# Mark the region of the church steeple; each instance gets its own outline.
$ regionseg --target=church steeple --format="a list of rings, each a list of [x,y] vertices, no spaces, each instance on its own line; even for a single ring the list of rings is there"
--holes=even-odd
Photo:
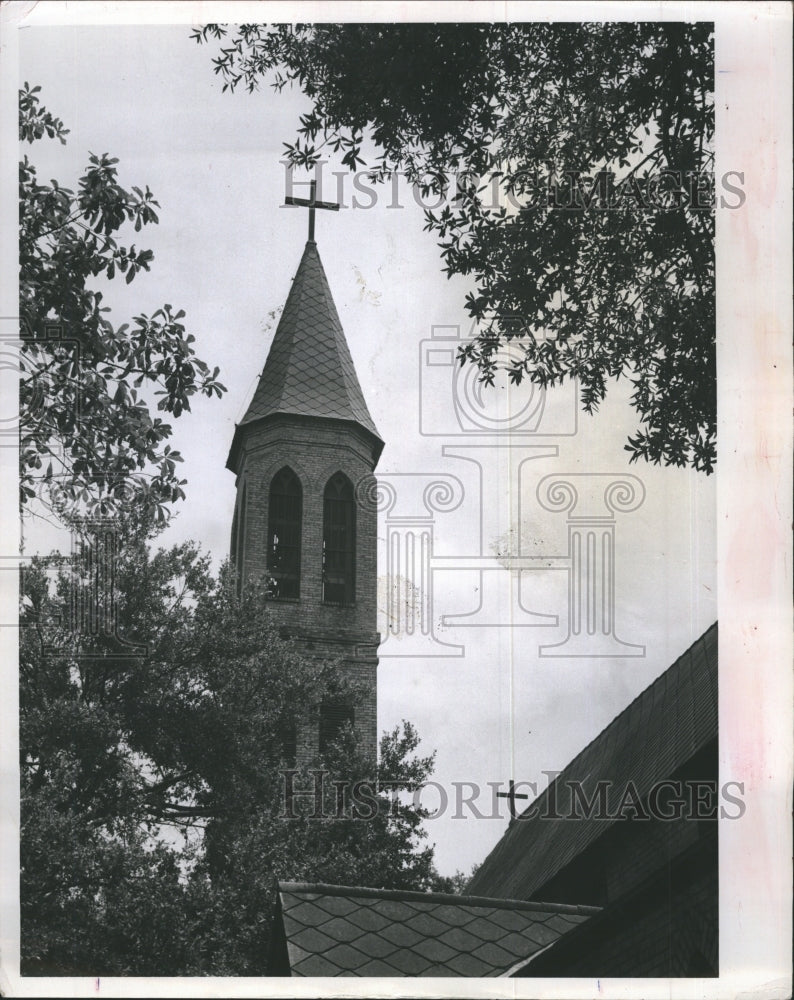
[[[315,241],[308,241],[294,279],[263,370],[253,397],[244,417],[236,429],[227,464],[232,471],[237,471],[240,440],[246,426],[276,414],[346,421],[356,424],[371,436],[376,462],[384,446],[367,408]]]
[[[236,426],[227,465],[237,476],[237,500],[232,529],[231,555],[240,581],[266,574],[273,580],[273,594],[267,612],[284,633],[293,637],[306,655],[338,660],[364,696],[357,704],[321,704],[315,713],[295,720],[295,732],[284,739],[304,761],[320,750],[345,720],[352,722],[365,748],[374,757],[376,752],[377,584],[377,522],[369,481],[384,446],[367,407],[315,242],[308,240],[254,394],[242,421]]]

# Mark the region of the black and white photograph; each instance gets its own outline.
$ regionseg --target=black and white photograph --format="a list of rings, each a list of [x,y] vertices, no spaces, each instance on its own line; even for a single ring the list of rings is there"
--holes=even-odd
[[[791,377],[791,6],[782,3],[6,3],[3,7],[1,455],[2,802],[0,996],[790,997],[792,885]]]

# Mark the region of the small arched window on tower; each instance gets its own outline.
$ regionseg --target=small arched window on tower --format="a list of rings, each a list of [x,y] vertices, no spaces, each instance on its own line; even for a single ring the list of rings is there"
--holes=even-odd
[[[328,481],[324,494],[323,563],[323,601],[329,604],[344,605],[353,603],[355,598],[355,508],[352,483],[339,471]]]
[[[232,525],[231,535],[230,556],[231,564],[236,567],[237,553],[238,523],[238,508],[235,506]]]
[[[268,549],[268,568],[276,583],[276,598],[299,598],[300,593],[302,507],[302,486],[296,474],[289,467],[283,467],[271,481],[269,500]]]
[[[319,733],[319,749],[321,754],[325,753],[333,742],[337,740],[345,727],[355,725],[355,712],[353,706],[347,702],[338,700],[328,700],[323,702],[320,708]]]
[[[234,514],[232,530],[231,553],[232,562],[236,571],[237,587],[237,593],[241,594],[244,577],[245,540],[246,520],[246,485],[244,482],[239,495],[239,502]]]

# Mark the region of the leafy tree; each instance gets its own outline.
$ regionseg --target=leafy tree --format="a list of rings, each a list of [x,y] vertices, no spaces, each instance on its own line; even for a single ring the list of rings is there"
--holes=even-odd
[[[213,66],[229,90],[269,80],[277,90],[296,83],[313,102],[286,151],[293,165],[311,166],[327,154],[339,154],[351,171],[363,167],[376,181],[398,172],[427,194],[443,192],[449,175],[457,175],[455,198],[426,212],[426,228],[438,237],[446,273],[474,276],[477,289],[467,297],[466,308],[479,325],[479,335],[461,351],[461,362],[475,363],[487,383],[502,363],[516,383],[527,377],[542,387],[577,378],[584,410],[593,411],[604,400],[610,380],[630,378],[640,426],[626,446],[632,459],[712,470],[716,455],[716,415],[713,174],[713,32],[709,23],[352,24],[206,26],[193,32],[197,42],[221,40]],[[503,345],[513,340],[513,359],[504,360]]]
[[[378,765],[359,750],[353,731],[345,731],[320,757],[290,761],[286,733],[296,717],[310,718],[324,697],[356,699],[357,692],[334,663],[305,658],[280,636],[268,618],[266,582],[249,586],[240,597],[227,569],[213,577],[207,560],[190,544],[151,554],[140,536],[121,534],[115,577],[116,631],[83,636],[69,617],[68,607],[96,605],[95,621],[109,621],[111,593],[95,592],[89,573],[63,566],[53,586],[41,562],[25,573],[21,647],[22,901],[23,970],[28,974],[264,974],[276,878],[336,881],[370,886],[428,888],[439,884],[421,826],[425,813],[402,792],[427,779],[433,759],[415,756],[419,738],[409,724],[383,737]],[[370,809],[356,812],[355,787]],[[316,816],[317,787],[324,806]]]
[[[71,580],[62,564],[57,597],[51,596],[46,564],[36,559],[24,576],[24,597],[20,620],[21,915],[22,972],[31,975],[87,974],[108,969],[123,974],[175,973],[189,943],[183,934],[184,892],[179,879],[179,854],[152,833],[146,804],[147,784],[118,714],[119,686],[124,678],[118,664],[108,659],[79,660],[79,645],[68,616]],[[48,560],[57,568],[58,558]]]
[[[415,757],[418,734],[407,723],[382,737],[378,769],[357,747],[352,732],[344,733],[323,757],[299,768],[288,786],[295,791],[285,808],[283,779],[279,781],[271,799],[210,827],[211,844],[195,871],[191,888],[201,901],[196,907],[202,915],[195,930],[201,953],[200,971],[220,975],[265,973],[267,932],[275,903],[276,879],[401,889],[424,890],[453,888],[434,871],[432,848],[421,844],[425,835],[420,824],[427,812],[409,799],[401,802],[397,793],[423,783],[432,771],[432,758]],[[251,803],[251,795],[236,800]]]
[[[24,375],[20,390],[20,475],[22,508],[35,498],[63,517],[75,511],[106,515],[133,508],[164,522],[169,504],[185,496],[176,468],[181,456],[168,445],[172,425],[151,412],[147,395],[157,397],[156,411],[178,418],[196,393],[220,396],[225,390],[212,369],[195,355],[192,336],[183,327],[184,312],[165,305],[150,316],[142,314],[118,327],[109,322],[100,283],[122,273],[128,285],[152,264],[153,251],[119,242],[122,228],[131,225],[135,232],[158,221],[158,204],[149,188],[125,190],[118,182],[118,159],[93,153],[75,192],[57,183],[39,184],[35,167],[25,155],[20,163],[19,220],[21,364]],[[61,120],[41,106],[38,87],[26,85],[20,92],[20,141],[32,143],[49,136],[65,144],[68,131]]]

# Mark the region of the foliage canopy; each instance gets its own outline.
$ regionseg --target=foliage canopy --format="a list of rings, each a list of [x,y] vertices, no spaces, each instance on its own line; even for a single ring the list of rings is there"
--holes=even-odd
[[[21,882],[23,967],[26,974],[183,975],[264,975],[276,878],[412,889],[451,887],[436,874],[421,825],[426,812],[403,792],[427,780],[433,757],[417,757],[418,735],[408,723],[382,737],[378,764],[362,753],[349,729],[314,759],[290,760],[284,736],[296,715],[311,716],[325,697],[355,700],[358,694],[334,663],[308,659],[278,635],[268,616],[265,587],[252,584],[240,597],[228,569],[213,577],[206,560],[190,543],[151,555],[144,543],[128,539],[118,555],[115,598],[119,625],[114,634],[83,636],[69,619],[69,606],[112,597],[95,591],[90,574],[64,568],[53,591],[42,563],[26,571],[21,625],[20,762],[22,781]],[[351,797],[355,782],[366,787],[372,808],[363,814]],[[317,816],[317,788],[324,806]],[[340,808],[340,782],[347,797]]]
[[[194,337],[184,330],[184,312],[166,304],[149,316],[140,314],[130,323],[114,326],[103,303],[102,280],[124,275],[127,285],[151,266],[153,251],[119,242],[121,228],[131,225],[135,232],[158,221],[156,200],[148,187],[125,190],[118,181],[118,158],[93,154],[75,192],[54,181],[42,185],[27,154],[19,164],[20,351],[23,376],[20,386],[20,487],[23,510],[35,499],[64,519],[77,510],[103,516],[135,510],[164,522],[169,505],[185,496],[176,467],[182,456],[167,443],[173,426],[150,410],[155,397],[157,412],[179,418],[195,393],[220,396],[225,390],[214,370],[194,354]],[[20,140],[31,144],[46,137],[65,143],[68,132],[63,122],[41,105],[38,88],[26,84],[20,92]]]
[[[716,456],[713,124],[713,31],[709,23],[352,24],[204,26],[193,33],[197,42],[219,42],[213,64],[226,89],[255,88],[265,79],[277,89],[295,83],[313,102],[285,150],[293,165],[309,166],[334,153],[351,170],[364,169],[377,181],[398,172],[426,193],[442,192],[454,176],[454,197],[426,213],[426,228],[437,237],[447,274],[472,275],[476,286],[465,303],[480,332],[461,352],[461,361],[476,364],[486,382],[492,381],[506,342],[514,341],[509,377],[548,387],[575,377],[585,411],[594,411],[605,397],[610,380],[628,377],[640,425],[626,446],[631,458],[712,471]]]

